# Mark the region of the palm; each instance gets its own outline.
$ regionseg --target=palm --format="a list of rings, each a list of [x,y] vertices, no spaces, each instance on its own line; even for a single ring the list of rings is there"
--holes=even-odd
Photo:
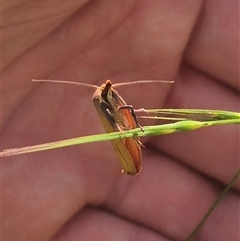
[[[158,107],[164,105],[182,108],[237,109],[238,99],[237,92],[237,55],[234,51],[237,45],[237,25],[229,18],[229,23],[224,23],[232,28],[224,39],[225,28],[220,30],[224,6],[205,6],[205,15],[198,19],[198,27],[192,32],[201,7],[197,1],[166,3],[156,1],[104,1],[89,2],[86,6],[81,7],[79,1],[63,2],[57,6],[50,8],[53,2],[48,1],[49,6],[35,6],[35,2],[21,5],[16,12],[6,8],[3,23],[9,31],[3,32],[4,39],[8,39],[3,44],[3,115],[2,148],[29,145],[102,132],[103,130],[90,100],[91,90],[63,85],[31,83],[30,78],[74,80],[87,83],[100,84],[108,78],[118,82],[140,79],[176,79],[174,86],[152,86],[145,87],[136,86],[130,88],[133,105],[139,107]],[[109,143],[100,143],[20,156],[3,160],[3,233],[5,240],[46,240],[55,235],[54,240],[116,240],[120,237],[125,240],[184,240],[210,206],[222,188],[221,183],[226,184],[237,169],[238,151],[236,126],[229,126],[170,136],[148,139],[145,143],[143,172],[135,177],[129,177],[121,174],[119,165]],[[236,211],[238,199],[237,193],[231,192],[220,208],[221,212],[216,212],[205,225],[201,235],[201,240],[237,240],[238,216]],[[220,16],[220,23],[215,26],[207,22],[212,14]],[[14,29],[9,27],[15,18],[18,23],[23,21],[27,23]],[[32,7],[27,15],[21,14],[31,3]],[[237,7],[228,5],[231,9],[231,17]],[[22,32],[30,34],[22,40]],[[219,31],[221,36],[214,35],[214,30]],[[40,16],[36,22],[33,16]],[[171,87],[171,96],[167,94]]]

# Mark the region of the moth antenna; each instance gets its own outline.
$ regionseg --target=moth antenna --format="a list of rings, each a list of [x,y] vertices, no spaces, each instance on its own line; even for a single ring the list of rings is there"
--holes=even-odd
[[[32,79],[33,82],[48,82],[53,83],[68,84],[82,86],[90,87],[95,89],[99,88],[99,86],[91,84],[83,83],[76,82],[72,81],[58,80],[53,80],[37,79]]]
[[[131,81],[127,82],[117,83],[112,85],[113,87],[117,87],[127,85],[139,84],[150,83],[165,83],[169,84],[170,83],[174,83],[174,81],[162,80],[138,80],[134,81]]]

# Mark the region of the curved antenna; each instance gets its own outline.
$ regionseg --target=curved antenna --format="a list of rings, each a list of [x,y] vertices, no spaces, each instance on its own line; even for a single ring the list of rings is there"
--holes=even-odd
[[[113,87],[117,87],[127,85],[139,84],[150,83],[174,83],[174,81],[162,80],[137,80],[135,81],[131,81],[127,82],[117,83],[112,85]]]
[[[99,87],[99,86],[91,84],[86,83],[82,83],[73,81],[60,80],[56,80],[38,79],[32,79],[33,82],[46,82],[53,83],[68,84],[81,86],[90,87],[96,89],[100,88]],[[134,81],[124,82],[113,84],[112,83],[112,87],[116,87],[128,85],[140,84],[151,83],[165,83],[169,84],[174,83],[174,81],[162,80],[138,80]]]
[[[76,82],[72,81],[58,80],[52,80],[36,79],[32,79],[33,82],[48,82],[53,83],[68,84],[82,86],[90,87],[95,89],[99,88],[99,86],[91,84],[83,83]]]

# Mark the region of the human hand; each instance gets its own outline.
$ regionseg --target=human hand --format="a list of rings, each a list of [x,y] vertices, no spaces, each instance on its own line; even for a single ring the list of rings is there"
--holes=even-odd
[[[74,1],[21,1],[16,2],[6,2],[3,11],[2,100],[2,148],[19,147],[103,132],[102,128],[91,102],[91,89],[62,85],[32,83],[30,79],[57,79],[70,80],[100,85],[107,79],[111,79],[113,83],[141,79],[157,79],[176,80],[173,85],[134,86],[121,90],[123,98],[133,98],[129,103],[136,107],[152,108],[166,106],[173,108],[195,108],[237,110],[239,102],[238,44],[237,3],[221,1],[207,1],[204,6],[201,1],[92,1],[86,2]],[[40,240],[68,241],[83,240],[184,240],[205,214],[226,184],[238,169],[239,152],[238,139],[238,126],[230,125],[199,130],[195,132],[150,138],[143,143],[146,147],[143,151],[143,169],[138,176],[130,177],[120,173],[121,168],[110,143],[98,143],[18,156],[2,160],[3,240]],[[237,240],[239,234],[238,225],[239,192],[231,191],[209,219],[197,236],[201,240]]]

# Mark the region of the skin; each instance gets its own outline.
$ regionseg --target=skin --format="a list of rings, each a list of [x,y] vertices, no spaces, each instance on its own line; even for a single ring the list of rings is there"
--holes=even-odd
[[[140,79],[158,79],[175,80],[175,84],[122,86],[118,90],[127,102],[137,108],[155,108],[159,107],[221,109],[237,111],[239,106],[239,56],[238,1],[217,0],[201,1],[197,0],[175,1],[139,0],[106,1],[30,1],[16,0],[3,2],[2,33],[2,117],[1,145],[3,149],[30,145],[104,132],[91,101],[91,96],[94,91],[90,88],[48,83],[32,83],[30,79],[57,79],[70,80],[99,85],[109,78],[115,83]],[[34,241],[119,240],[146,240],[150,241],[183,240],[188,236],[239,168],[239,128],[236,124],[203,129],[193,132],[143,139],[143,169],[138,176],[132,177],[122,174],[120,165],[110,143],[96,143],[6,158],[2,159],[2,240]],[[195,240],[228,240],[237,241],[239,237],[239,180],[195,236]]]

